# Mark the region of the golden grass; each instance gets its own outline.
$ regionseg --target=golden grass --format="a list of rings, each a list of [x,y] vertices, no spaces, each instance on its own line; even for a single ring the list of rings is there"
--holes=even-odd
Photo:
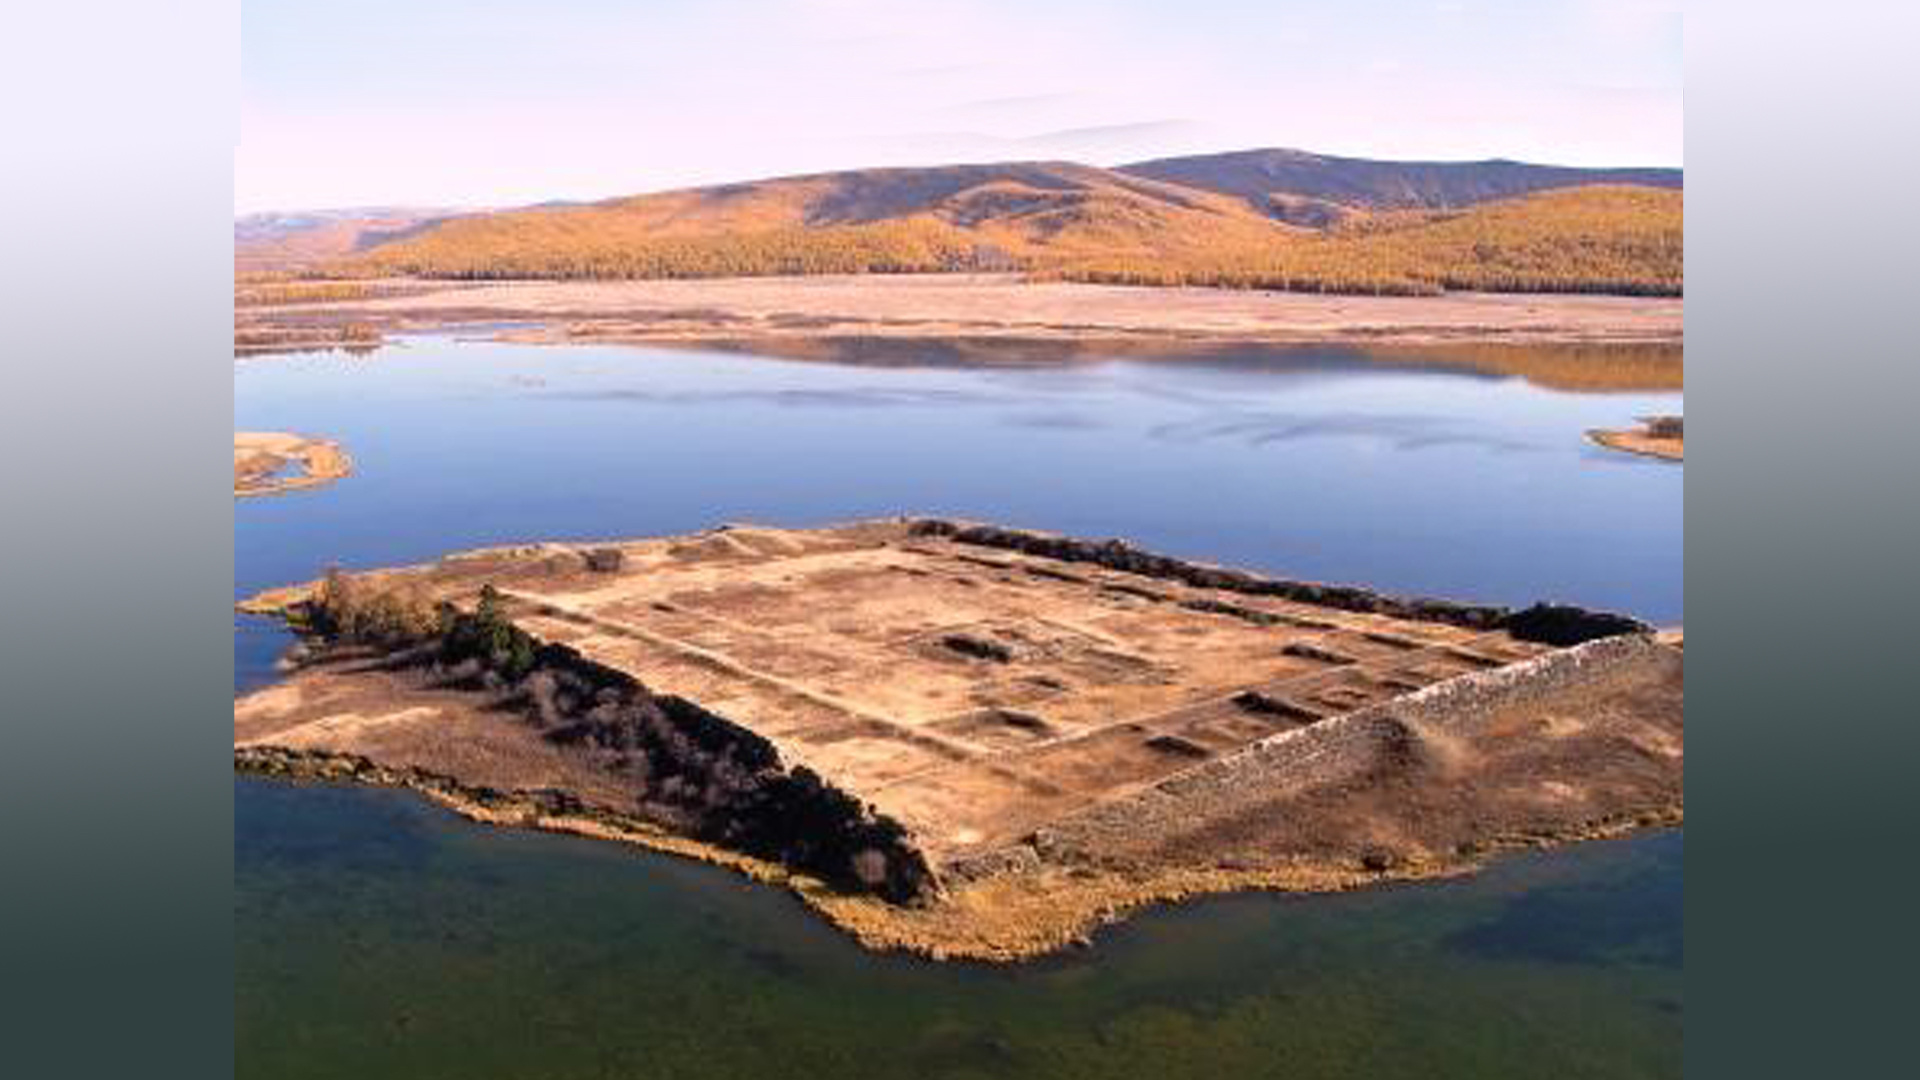
[[[289,280],[276,282],[244,281],[237,280],[234,301],[235,307],[272,306],[307,303],[346,302],[372,298],[374,294],[370,286],[362,282],[329,280]]]

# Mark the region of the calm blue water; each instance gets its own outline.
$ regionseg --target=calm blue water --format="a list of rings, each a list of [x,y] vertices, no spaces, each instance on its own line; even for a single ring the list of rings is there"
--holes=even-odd
[[[865,368],[649,349],[511,346],[418,339],[361,361],[330,356],[253,361],[236,367],[236,424],[243,429],[308,431],[343,438],[359,469],[350,482],[295,498],[250,500],[241,507],[236,592],[310,577],[329,559],[353,566],[428,559],[454,547],[520,540],[679,533],[737,519],[798,526],[899,513],[958,515],[1079,535],[1129,537],[1149,548],[1284,574],[1511,604],[1556,597],[1674,622],[1682,615],[1682,468],[1588,445],[1585,428],[1624,425],[1640,413],[1680,411],[1678,394],[1558,394],[1516,380],[1334,360],[1324,352],[1235,364],[1196,360],[1017,369]]]
[[[400,793],[236,780],[237,1063],[255,1077],[926,1076],[1666,1076],[1680,1073],[1682,839],[1674,832],[1511,860],[1473,880],[1332,898],[1228,897],[1147,914],[1103,935],[1091,951],[1010,969],[931,964],[861,952],[783,895],[702,866],[588,841],[477,828]],[[1673,623],[1682,618],[1682,468],[1588,447],[1581,431],[1681,409],[1678,394],[1558,394],[1514,380],[1358,360],[1334,350],[1287,350],[1232,361],[1177,359],[1013,368],[859,367],[654,349],[516,347],[420,337],[367,358],[275,358],[236,365],[236,427],[337,436],[355,457],[357,475],[326,489],[237,504],[236,594],[314,576],[331,561],[351,567],[429,559],[449,549],[520,540],[666,534],[742,519],[796,526],[895,513],[946,514],[1089,536],[1123,535],[1155,550],[1290,575],[1509,604],[1555,597]],[[269,681],[282,634],[258,620],[236,621],[236,691]]]

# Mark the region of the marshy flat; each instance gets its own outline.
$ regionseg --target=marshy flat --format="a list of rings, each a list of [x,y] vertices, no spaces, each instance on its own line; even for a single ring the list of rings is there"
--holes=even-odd
[[[370,344],[383,333],[431,330],[466,324],[517,324],[502,336],[524,342],[663,344],[746,339],[770,342],[804,342],[826,336],[876,337],[924,342],[963,337],[1040,340],[1068,344],[1087,341],[1320,343],[1343,340],[1359,343],[1680,343],[1684,302],[1675,297],[1455,292],[1433,297],[1351,295],[1027,281],[1023,275],[943,273],[779,276],[687,280],[470,282],[399,279],[354,283],[355,295],[276,303],[248,303],[236,310],[236,339],[243,351],[271,350],[305,343]]]

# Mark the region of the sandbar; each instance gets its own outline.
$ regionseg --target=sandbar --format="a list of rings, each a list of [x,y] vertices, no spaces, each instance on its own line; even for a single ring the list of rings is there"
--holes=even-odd
[[[350,475],[353,467],[352,460],[336,441],[282,432],[234,432],[234,493],[237,498],[276,494],[322,486]]]

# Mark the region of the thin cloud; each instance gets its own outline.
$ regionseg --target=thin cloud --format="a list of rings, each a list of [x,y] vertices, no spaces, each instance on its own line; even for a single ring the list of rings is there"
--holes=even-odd
[[[1191,120],[1171,119],[1074,127],[1029,134],[1000,134],[976,130],[927,130],[896,133],[860,140],[875,153],[917,155],[944,163],[1040,155],[1059,156],[1089,160],[1116,157],[1149,157],[1191,147],[1207,137],[1210,127]]]
[[[1015,141],[1031,144],[1039,144],[1141,137],[1160,137],[1194,135],[1204,130],[1204,126],[1195,121],[1182,119],[1173,119],[1090,126],[1058,130],[1020,138]]]
[[[1072,93],[1059,92],[1020,95],[989,98],[959,103],[934,110],[938,114],[970,114],[1016,112],[1034,107],[1064,103],[1074,100],[1080,96]]]
[[[966,0],[754,0],[750,18],[735,4],[670,0],[628,6],[567,0],[540,5],[393,5],[371,0],[338,0],[327,5],[265,5],[247,19],[235,193],[238,209],[380,203],[481,204],[536,202],[558,193],[600,197],[745,178],[883,165],[928,165],[995,155],[1067,157],[1097,163],[1275,144],[1355,156],[1444,159],[1498,156],[1570,164],[1679,163],[1681,24],[1676,0],[1544,0],[1526,5],[1424,0],[1393,20],[1364,20],[1333,0],[1255,6],[1203,0],[1173,5],[1089,5]],[[1382,57],[1404,62],[1391,75],[1364,69]],[[1645,88],[1643,95],[1583,88]]]

